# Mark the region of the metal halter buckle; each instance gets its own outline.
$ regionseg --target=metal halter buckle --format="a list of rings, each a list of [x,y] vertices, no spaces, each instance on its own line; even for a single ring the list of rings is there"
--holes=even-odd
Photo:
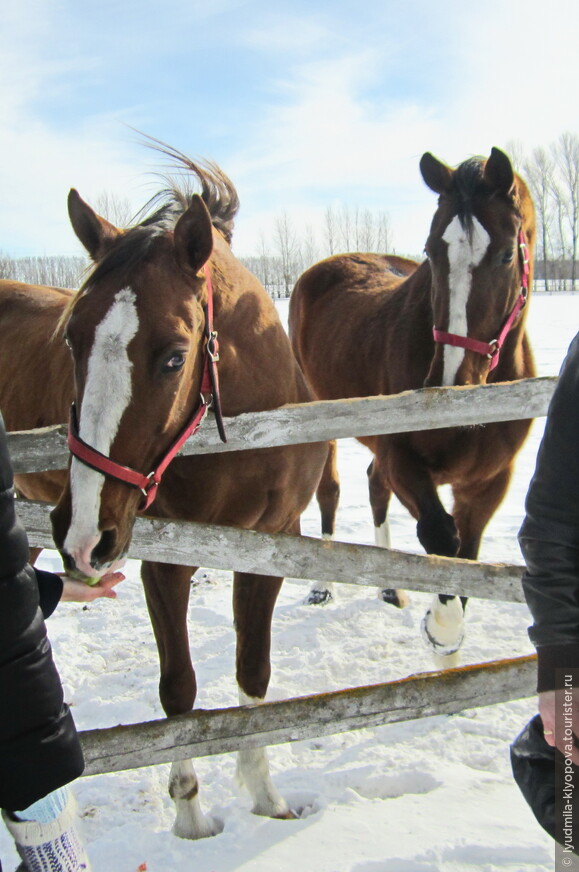
[[[487,353],[486,357],[490,360],[496,355],[500,352],[499,344],[498,339],[494,339],[489,342],[489,346],[495,346],[492,350]]]
[[[218,362],[220,358],[218,351],[214,350],[218,347],[217,342],[218,331],[211,331],[207,340],[207,353],[212,362]]]

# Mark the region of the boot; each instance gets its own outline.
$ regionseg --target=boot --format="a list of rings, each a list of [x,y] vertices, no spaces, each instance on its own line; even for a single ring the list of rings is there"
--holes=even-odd
[[[49,823],[41,823],[34,821],[18,821],[5,811],[1,813],[7,827],[15,841],[18,852],[23,861],[22,868],[23,872],[91,872],[91,867],[77,828],[76,819],[76,803],[71,795],[66,807],[57,818]]]

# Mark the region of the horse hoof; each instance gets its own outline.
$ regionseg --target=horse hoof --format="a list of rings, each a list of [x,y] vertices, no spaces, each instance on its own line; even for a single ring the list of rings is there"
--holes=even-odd
[[[333,595],[328,589],[312,589],[304,601],[304,604],[311,605],[325,605],[329,603],[333,600]]]
[[[275,815],[274,819],[281,820],[294,820],[299,819],[300,815],[290,809],[288,811],[277,815]]]
[[[433,651],[431,652],[433,665],[437,671],[445,671],[450,669],[459,668],[461,660],[460,654],[460,650],[459,650],[449,655],[439,655]]]
[[[383,589],[379,591],[379,598],[386,603],[401,609],[406,608],[409,604],[410,600],[406,592],[400,589]]]
[[[465,635],[464,625],[462,624],[456,627],[456,631],[450,639],[448,629],[438,625],[430,608],[422,619],[420,627],[422,637],[426,644],[437,657],[446,658],[457,653],[461,647],[463,643]],[[436,627],[444,632],[446,630],[444,639],[435,637]],[[446,668],[454,664],[447,660],[442,662],[446,663]]]
[[[193,822],[190,820],[185,821],[181,820],[178,815],[172,828],[173,834],[177,837],[186,840],[196,840],[213,837],[222,833],[224,828],[224,822],[219,818],[208,815],[203,815],[202,819],[198,818]]]

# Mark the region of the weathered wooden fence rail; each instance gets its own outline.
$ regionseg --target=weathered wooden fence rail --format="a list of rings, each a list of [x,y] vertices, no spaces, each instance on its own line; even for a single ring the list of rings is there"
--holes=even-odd
[[[201,712],[157,721],[82,732],[87,775],[278,743],[461,710],[533,695],[537,668],[531,656],[403,679],[390,683],[247,707]],[[387,586],[522,602],[520,583],[521,567],[414,554],[368,546],[174,521],[139,518],[135,524],[129,557],[157,561],[379,587]],[[476,426],[492,422],[545,416],[557,378],[542,378],[480,387],[434,388],[392,396],[306,404],[227,419],[228,443],[223,445],[209,425],[183,447],[184,454],[253,449],[338,438],[442,428],[450,426]],[[66,468],[68,461],[65,426],[9,434],[9,447],[17,474]],[[18,510],[33,545],[53,548],[48,506],[22,501]]]
[[[411,554],[401,551],[279,534],[273,535],[216,526],[140,518],[135,524],[129,557],[219,569],[232,569],[304,579],[383,587],[387,578],[389,586],[518,602],[523,602],[520,580],[521,568],[515,565],[477,563],[464,560]],[[391,396],[306,404],[260,413],[243,415],[227,421],[229,442],[223,446],[212,427],[207,426],[185,446],[188,453],[244,449],[332,438],[448,426],[449,419],[459,426],[545,415],[557,378],[542,378],[478,387],[433,388]],[[46,468],[46,452],[54,452],[51,469],[63,467],[68,458],[64,426],[38,431],[8,434],[15,467],[20,473]],[[19,510],[34,546],[52,547],[47,506],[23,502]]]
[[[522,567],[515,565],[482,563],[454,558],[420,555],[368,545],[360,545],[285,534],[268,534],[234,528],[185,522],[139,518],[135,522],[129,557],[167,563],[251,572],[310,580],[331,581],[382,588],[386,585],[436,593],[452,593],[489,599],[523,602],[520,582]],[[50,507],[43,504],[23,501],[18,508],[19,514],[28,531],[31,544],[41,547],[54,548],[49,518]]]
[[[245,414],[226,420],[228,443],[223,445],[213,427],[205,425],[182,449],[182,454],[216,453],[226,451],[243,450],[330,439],[444,428],[451,422],[456,426],[474,426],[491,422],[539,417],[545,415],[557,380],[554,376],[484,386],[431,388],[405,392],[397,395],[312,403],[288,406],[266,412]],[[9,447],[15,472],[20,473],[67,468],[69,455],[66,443],[66,427],[61,425],[32,431],[9,433]]]
[[[536,682],[536,664],[534,655],[416,676],[383,684],[349,689],[255,706],[235,707],[212,711],[198,710],[186,715],[137,724],[86,731],[80,734],[86,763],[85,776],[250,748],[294,741],[441,714],[452,714],[469,708],[493,704],[532,695]]]

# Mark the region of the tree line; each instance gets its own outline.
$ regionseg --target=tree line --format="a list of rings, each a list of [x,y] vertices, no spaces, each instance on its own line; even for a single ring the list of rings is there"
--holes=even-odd
[[[380,253],[389,251],[392,245],[389,215],[385,211],[346,206],[328,206],[325,211],[322,227],[317,229],[308,224],[301,235],[297,231],[293,222],[285,211],[275,217],[270,238],[261,232],[259,236],[258,249],[254,256],[240,258],[246,267],[257,276],[273,298],[289,297],[298,278],[308,268],[322,259],[338,252],[359,251]]]
[[[527,153],[518,141],[510,142],[506,149],[516,169],[528,182],[535,204],[537,219],[537,243],[535,255],[535,284],[547,291],[577,290],[579,275],[577,259],[579,240],[579,135],[565,132],[555,142]],[[320,227],[309,225],[300,233],[286,211],[275,216],[269,236],[260,231],[255,255],[239,258],[249,270],[256,275],[273,298],[288,297],[299,276],[311,265],[332,254],[351,251],[386,253],[394,250],[389,215],[385,211],[349,206],[327,206]],[[58,256],[15,258],[0,254],[0,278],[10,278],[25,282],[75,288],[79,286],[88,266],[86,258]],[[130,226],[132,219],[129,201],[104,192],[94,204],[98,212],[118,227]]]
[[[577,290],[579,275],[577,259],[579,239],[579,135],[567,131],[548,146],[535,148],[528,155],[519,142],[510,143],[507,149],[515,167],[525,179],[529,186],[535,205],[537,224],[537,243],[535,255],[535,281],[540,280],[545,290]]]

